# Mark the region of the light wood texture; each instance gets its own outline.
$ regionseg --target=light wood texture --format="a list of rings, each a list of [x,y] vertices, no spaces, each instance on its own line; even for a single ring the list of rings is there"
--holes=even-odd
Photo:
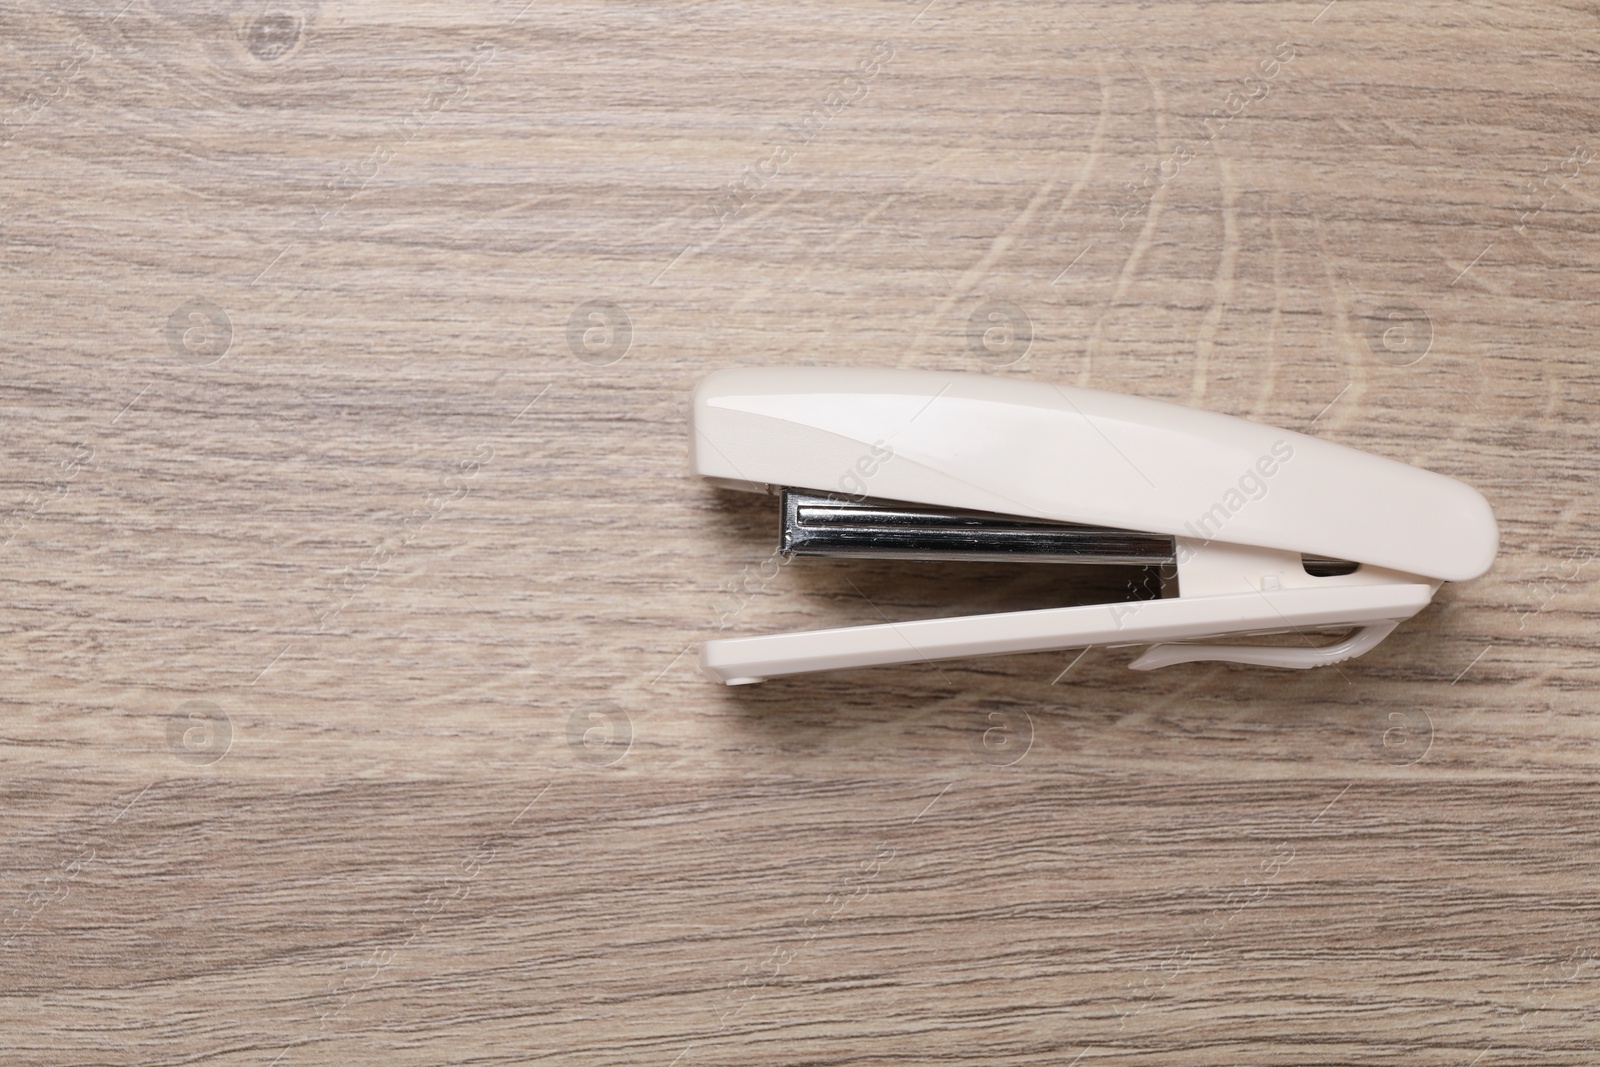
[[[1600,140],[1592,4],[1337,3],[617,3],[24,4],[0,14],[3,530],[0,1036],[6,1064],[1106,1064],[1593,1064],[1600,1040],[1600,876],[1595,332]],[[686,392],[704,372],[734,363],[897,365],[1036,377],[1173,399],[1313,433],[1465,478],[1494,502],[1504,548],[1490,576],[1456,586],[1364,659],[1307,674],[1205,664],[1134,674],[1126,650],[1034,655],[842,673],[729,691],[699,675],[690,648],[709,636],[1103,596],[1124,574],[1073,586],[1006,568],[796,562],[772,572],[773,505],[704,488],[685,473]],[[994,301],[1027,315],[1010,351],[973,344],[970,321]],[[591,302],[623,308],[630,328],[582,335]]]

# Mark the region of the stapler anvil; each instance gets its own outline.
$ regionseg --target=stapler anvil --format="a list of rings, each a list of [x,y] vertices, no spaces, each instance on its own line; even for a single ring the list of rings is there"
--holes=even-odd
[[[1443,581],[1474,579],[1491,567],[1499,532],[1489,505],[1478,491],[1451,478],[1295,432],[1161,401],[1094,390],[973,374],[851,368],[762,368],[721,370],[703,379],[693,394],[691,449],[693,470],[720,486],[778,494],[784,556],[832,555],[853,557],[1137,564],[1164,568],[1160,599],[891,623],[707,641],[703,667],[729,685],[818,670],[1096,646],[1151,646],[1130,665],[1137,670],[1206,659],[1295,669],[1331,664],[1365,653],[1428,603]],[[1292,644],[1219,643],[1221,639],[1288,634]],[[1312,635],[1349,634],[1320,645]]]

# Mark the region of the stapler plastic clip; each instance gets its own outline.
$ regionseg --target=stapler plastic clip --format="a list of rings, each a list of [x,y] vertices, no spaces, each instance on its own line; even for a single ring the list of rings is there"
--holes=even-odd
[[[693,396],[691,454],[694,471],[722,486],[780,495],[781,550],[788,555],[1133,564],[1165,568],[1161,598],[715,640],[703,645],[702,665],[730,685],[819,670],[1096,646],[1151,646],[1130,665],[1138,670],[1203,659],[1299,669],[1334,663],[1365,653],[1430,601],[1442,582],[1475,578],[1489,569],[1498,548],[1498,527],[1483,495],[1451,478],[1312,437],[1220,414],[1122,394],[980,375],[852,368],[766,368],[721,370],[701,381]],[[1291,644],[1223,643],[1227,638],[1290,634]],[[1312,635],[1349,634],[1319,645]]]

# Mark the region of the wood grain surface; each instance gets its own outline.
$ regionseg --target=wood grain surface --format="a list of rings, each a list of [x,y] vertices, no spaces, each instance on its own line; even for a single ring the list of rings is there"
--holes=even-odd
[[[19,1],[0,14],[1,405],[0,1060],[25,1065],[608,1064],[1593,1064],[1600,1053],[1600,775],[1596,325],[1600,7],[1564,2],[749,2],[215,3]],[[1130,673],[1128,650],[1053,653],[854,671],[727,690],[697,671],[695,645],[711,636],[1099,599],[1127,577],[995,567],[774,560],[774,505],[702,486],[686,472],[685,400],[700,375],[732,365],[863,365],[985,372],[1132,392],[1258,419],[1442,471],[1484,491],[1501,521],[1502,554],[1358,661],[1305,673],[1211,664]]]

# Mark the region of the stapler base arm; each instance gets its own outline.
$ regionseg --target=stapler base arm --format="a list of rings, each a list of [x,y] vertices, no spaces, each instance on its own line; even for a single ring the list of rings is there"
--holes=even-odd
[[[1302,669],[1339,662],[1367,651],[1430,601],[1437,584],[1418,582],[1268,590],[891,623],[708,641],[702,649],[703,668],[728,684],[745,684],[779,676],[833,669],[1098,646],[1156,645],[1132,664],[1137,670],[1196,660],[1216,660]],[[1290,647],[1167,643],[1233,636],[1310,632],[1356,627],[1360,632],[1330,647]]]

